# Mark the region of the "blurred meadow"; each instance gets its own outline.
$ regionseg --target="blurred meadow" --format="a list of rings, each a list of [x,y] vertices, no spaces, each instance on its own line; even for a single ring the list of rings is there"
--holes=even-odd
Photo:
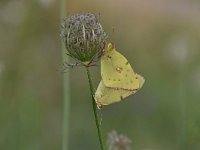
[[[200,150],[200,16],[200,1],[196,0],[142,0],[81,0],[66,0],[66,16],[72,14],[80,12],[90,12],[98,15],[103,28],[109,35],[110,40],[115,43],[117,50],[127,57],[136,72],[144,76],[146,81],[142,89],[122,102],[105,107],[102,111],[102,130],[105,143],[108,133],[113,130],[126,135],[132,140],[132,150]],[[60,30],[59,1],[55,0],[0,0],[0,150],[61,150],[63,98],[63,75],[59,70],[62,66]],[[70,78],[70,95],[69,144],[69,150],[98,150],[99,146],[92,108],[86,73],[84,68],[77,67],[68,71]],[[97,88],[100,79],[100,65],[92,68],[92,78]]]

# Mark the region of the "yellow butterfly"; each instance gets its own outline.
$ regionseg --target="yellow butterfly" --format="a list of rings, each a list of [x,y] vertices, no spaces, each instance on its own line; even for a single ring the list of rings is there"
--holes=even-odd
[[[98,108],[100,108],[104,105],[108,105],[112,103],[121,101],[122,100],[126,97],[134,93],[143,86],[143,85],[145,81],[143,77],[135,73],[134,72],[131,66],[128,61],[123,55],[116,51],[113,45],[114,44],[109,43],[103,54],[101,58],[101,75],[102,79],[99,85],[95,94],[95,100],[97,104]]]

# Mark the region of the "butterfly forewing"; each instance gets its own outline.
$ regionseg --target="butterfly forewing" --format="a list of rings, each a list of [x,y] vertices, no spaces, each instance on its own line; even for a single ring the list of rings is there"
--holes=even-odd
[[[110,50],[105,50],[105,51],[104,55],[101,58],[101,74],[104,84],[108,87],[116,87],[122,89],[131,90],[135,90],[139,88],[139,81],[137,77],[127,59],[121,54],[114,49]]]

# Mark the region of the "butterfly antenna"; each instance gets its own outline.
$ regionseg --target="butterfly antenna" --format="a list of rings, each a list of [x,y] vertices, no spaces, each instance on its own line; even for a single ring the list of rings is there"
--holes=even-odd
[[[114,25],[112,28],[112,33],[114,36],[115,29]]]
[[[116,27],[114,26],[112,26],[112,34],[114,40],[115,38],[115,33]]]

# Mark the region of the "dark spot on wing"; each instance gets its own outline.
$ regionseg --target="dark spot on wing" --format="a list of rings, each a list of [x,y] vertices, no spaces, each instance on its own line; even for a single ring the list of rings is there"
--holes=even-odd
[[[110,55],[106,56],[110,59],[112,58]]]
[[[121,73],[123,69],[120,67],[116,67],[116,71],[120,73]]]
[[[124,99],[123,96],[120,96],[120,99],[123,100]]]
[[[130,63],[128,61],[124,64],[128,65]]]

